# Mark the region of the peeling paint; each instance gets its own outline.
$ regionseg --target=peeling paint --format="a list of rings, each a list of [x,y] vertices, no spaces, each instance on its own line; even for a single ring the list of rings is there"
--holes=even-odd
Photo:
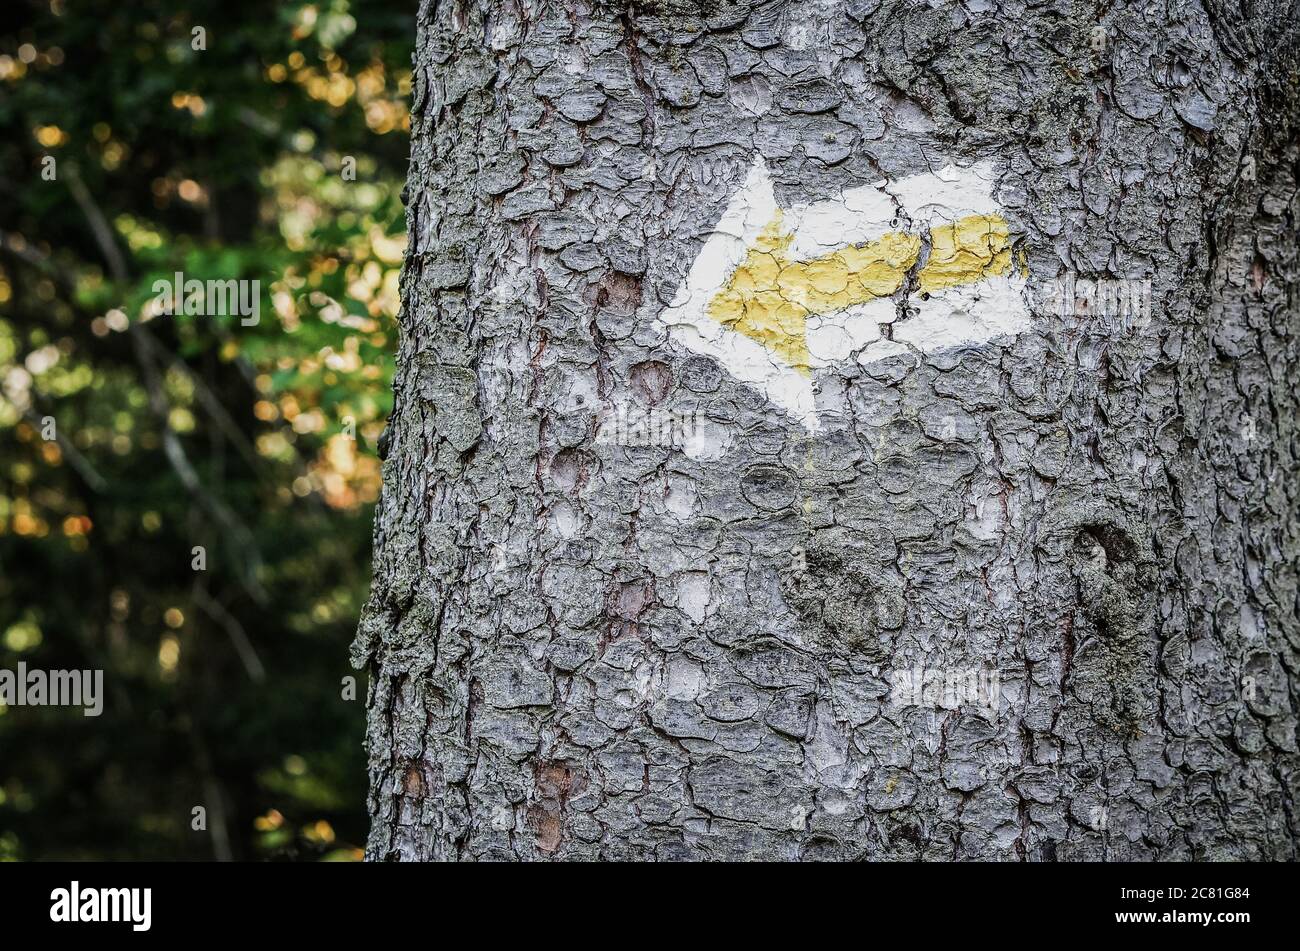
[[[895,326],[891,338],[927,352],[1014,335],[1030,327],[1024,276],[1013,271],[1008,223],[991,197],[992,163],[959,167],[848,189],[826,200],[780,208],[766,161],[758,156],[703,245],[672,304],[659,315],[675,340],[694,351],[717,357],[736,378],[757,388],[811,431],[822,428],[816,406],[814,369],[833,368],[882,337],[881,325],[895,324],[899,312],[895,296],[905,289],[909,316]],[[925,248],[929,253],[912,289],[906,290],[908,276]],[[896,227],[900,221],[912,222],[904,231]]]

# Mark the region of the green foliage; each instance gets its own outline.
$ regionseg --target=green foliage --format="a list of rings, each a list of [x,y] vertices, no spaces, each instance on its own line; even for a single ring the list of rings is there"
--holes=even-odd
[[[348,643],[368,583],[370,523],[380,477],[375,447],[388,411],[404,225],[399,195],[404,182],[412,13],[379,0],[255,3],[242,0],[15,0],[0,28],[0,668],[103,669],[104,713],[95,719],[67,707],[0,707],[0,858],[357,858],[365,835],[364,676],[352,701],[343,698]],[[258,322],[250,326],[236,314],[161,314],[155,282],[197,281],[257,281]],[[206,808],[207,831],[191,828],[197,806]],[[196,545],[204,550],[206,570],[193,570]]]

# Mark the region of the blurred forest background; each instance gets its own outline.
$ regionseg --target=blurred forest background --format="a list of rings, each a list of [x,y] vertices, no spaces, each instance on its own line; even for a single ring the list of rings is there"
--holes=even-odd
[[[369,580],[371,516],[380,481],[376,444],[388,412],[405,225],[400,197],[408,157],[407,112],[415,3],[368,0],[269,3],[237,0],[4,0],[0,10],[0,668],[104,669],[104,712],[90,719],[78,708],[0,706],[0,859],[360,859],[365,836],[364,679],[347,665],[347,648]],[[261,321],[244,327],[236,317],[154,315],[153,283],[178,271],[198,280],[260,280]],[[191,828],[196,806],[206,808],[206,832]],[[196,545],[206,552],[206,571],[192,568]]]

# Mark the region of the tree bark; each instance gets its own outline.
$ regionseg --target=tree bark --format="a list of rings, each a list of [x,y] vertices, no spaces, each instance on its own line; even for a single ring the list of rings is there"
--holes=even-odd
[[[418,19],[401,341],[375,540],[374,582],[354,646],[353,663],[369,669],[370,859],[1295,859],[1297,855],[1297,526],[1297,12],[1287,4],[823,1],[762,3],[425,0]],[[812,423],[665,323],[705,245],[761,160],[780,209],[802,208],[869,188],[892,200],[909,180],[985,167],[1007,240],[984,246],[1029,313],[1027,326],[984,339],[919,341],[946,212],[901,204],[892,226],[909,246],[871,348],[799,368],[816,397]],[[1149,305],[1116,313],[1109,288],[1146,288]],[[766,330],[730,326],[774,351]],[[975,324],[1006,315],[972,303]]]

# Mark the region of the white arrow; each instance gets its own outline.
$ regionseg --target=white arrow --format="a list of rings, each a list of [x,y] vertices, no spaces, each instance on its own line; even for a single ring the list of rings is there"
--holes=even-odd
[[[757,389],[813,432],[820,428],[812,372],[854,357],[865,363],[912,347],[925,352],[981,343],[1028,329],[1031,320],[1024,293],[1025,280],[1012,265],[1006,223],[992,195],[992,164],[987,162],[908,177],[890,186],[885,182],[849,189],[823,201],[780,209],[765,162],[758,157],[701,249],[671,305],[659,315],[674,342],[716,359],[738,380]],[[896,296],[909,269],[920,279],[909,302],[912,316],[892,328],[892,340],[882,338],[881,326],[894,323],[898,312]],[[922,265],[924,233],[930,235],[929,257]]]

